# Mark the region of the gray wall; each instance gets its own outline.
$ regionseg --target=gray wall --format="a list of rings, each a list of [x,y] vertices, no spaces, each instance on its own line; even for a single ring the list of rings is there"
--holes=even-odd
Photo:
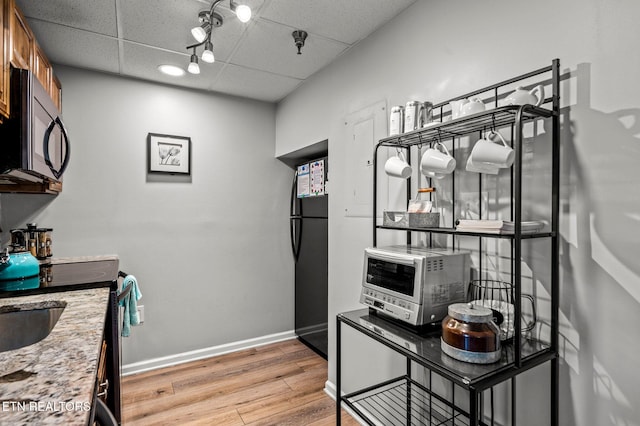
[[[63,116],[73,144],[70,166],[64,177],[64,190],[58,197],[2,194],[2,229],[9,229],[33,221],[53,228],[54,256],[119,254],[121,269],[137,276],[141,287],[146,318],[143,326],[133,328],[131,337],[124,339],[124,363],[128,364],[292,330],[293,326],[293,273],[288,234],[288,201],[292,171],[274,157],[275,131],[275,107],[271,104],[230,97],[207,94],[58,66],[56,71],[63,85]],[[189,136],[192,141],[192,171],[190,179],[148,177],[146,170],[146,140],[148,132]]]
[[[640,378],[636,355],[640,350],[636,327],[640,320],[640,266],[635,257],[639,250],[640,202],[638,164],[640,160],[639,128],[640,88],[636,80],[640,70],[640,56],[635,54],[640,31],[634,17],[640,16],[640,4],[634,1],[576,0],[530,2],[501,0],[482,2],[458,0],[428,1],[419,1],[315,77],[278,105],[276,135],[278,156],[319,139],[328,137],[332,173],[329,230],[329,314],[331,319],[339,312],[357,308],[362,266],[362,249],[371,243],[371,219],[345,216],[350,194],[342,188],[350,188],[347,154],[349,135],[345,133],[345,118],[381,100],[391,107],[413,99],[441,101],[549,64],[553,58],[560,57],[564,79],[561,92],[562,104],[561,331],[561,421],[562,425],[639,425],[640,397],[635,387]],[[519,379],[520,425],[547,424],[549,368],[543,367]],[[346,342],[349,358],[359,360],[344,370],[347,389],[366,381],[372,369],[360,368],[375,365],[375,371],[402,369],[402,362],[378,348],[373,355],[366,343],[351,344],[352,336]],[[329,381],[335,380],[335,322],[330,320]]]

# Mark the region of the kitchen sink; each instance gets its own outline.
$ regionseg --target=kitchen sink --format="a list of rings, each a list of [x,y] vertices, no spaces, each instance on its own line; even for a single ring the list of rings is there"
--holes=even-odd
[[[52,301],[17,305],[0,306],[0,352],[4,352],[21,348],[37,343],[47,337],[56,324],[66,306],[66,302]]]

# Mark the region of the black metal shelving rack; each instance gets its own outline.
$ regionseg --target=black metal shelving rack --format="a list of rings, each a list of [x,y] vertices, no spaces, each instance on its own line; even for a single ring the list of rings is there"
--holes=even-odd
[[[380,140],[375,149],[373,171],[373,245],[377,245],[377,235],[380,229],[400,230],[377,224],[377,158],[380,147],[393,147],[407,150],[408,158],[412,146],[425,144],[434,138],[457,137],[511,125],[515,158],[511,173],[512,215],[515,229],[513,234],[493,234],[457,231],[453,228],[401,228],[407,235],[407,244],[411,243],[411,232],[452,235],[454,239],[460,236],[508,239],[511,243],[515,318],[520,318],[521,306],[521,261],[523,240],[546,239],[550,241],[550,340],[545,343],[530,339],[522,335],[520,321],[515,321],[515,337],[512,343],[503,346],[502,358],[497,363],[482,365],[465,363],[449,357],[440,350],[440,336],[422,336],[384,319],[367,308],[337,315],[336,423],[340,425],[341,404],[345,404],[370,425],[488,425],[483,418],[482,399],[484,390],[511,379],[511,423],[515,426],[516,402],[516,377],[523,372],[547,362],[551,364],[550,399],[550,425],[557,426],[559,410],[558,347],[559,297],[559,242],[558,237],[560,160],[559,84],[560,80],[560,60],[554,59],[551,65],[434,105],[434,111],[442,123]],[[523,126],[528,120],[551,119],[551,218],[550,231],[522,234],[522,190]],[[406,375],[342,396],[341,325],[348,326],[406,357]],[[499,93],[509,86],[535,78],[548,78],[544,82],[552,87],[552,95],[543,102],[549,109],[531,105],[513,106],[497,106],[506,93]],[[457,385],[468,391],[468,409],[452,401],[446,399],[412,377],[412,362],[418,365],[450,381],[453,396]],[[446,110],[450,101],[487,93],[493,94],[494,109],[445,121],[452,112]],[[411,195],[411,179],[407,181],[407,200]],[[493,424],[493,414],[489,424]]]

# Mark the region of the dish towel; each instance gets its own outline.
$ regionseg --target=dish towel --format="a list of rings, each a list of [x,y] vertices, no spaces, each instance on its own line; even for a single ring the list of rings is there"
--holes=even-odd
[[[138,314],[137,302],[142,296],[136,278],[132,275],[127,275],[124,279],[122,285],[121,292],[125,290],[131,284],[131,290],[128,295],[123,298],[119,303],[124,307],[123,324],[121,335],[127,338],[130,334],[130,327],[132,326],[139,325],[140,321]]]

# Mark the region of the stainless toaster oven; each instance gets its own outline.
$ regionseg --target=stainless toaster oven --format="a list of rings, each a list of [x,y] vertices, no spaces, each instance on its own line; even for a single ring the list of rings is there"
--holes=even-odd
[[[471,262],[469,252],[398,245],[365,249],[363,278],[360,302],[386,315],[414,326],[420,326],[442,320],[447,314],[447,306],[453,303],[465,302],[470,275]]]

